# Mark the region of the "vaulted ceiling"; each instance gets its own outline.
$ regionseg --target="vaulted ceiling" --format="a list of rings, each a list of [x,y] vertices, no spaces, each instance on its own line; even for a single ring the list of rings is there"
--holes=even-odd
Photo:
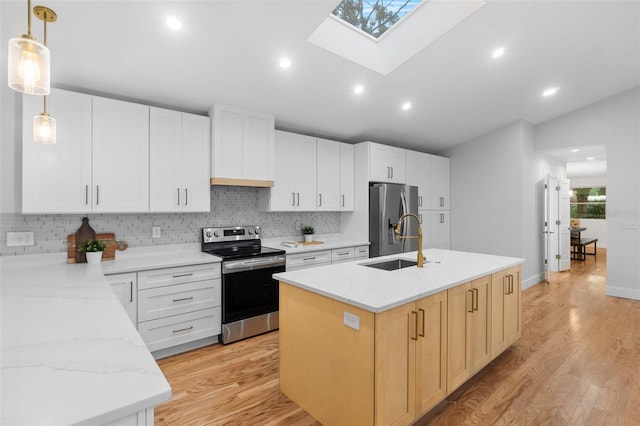
[[[537,124],[640,85],[640,1],[526,1],[487,0],[485,5],[385,76],[306,41],[339,1],[241,1],[148,1],[44,0],[38,3],[51,7],[58,13],[58,21],[48,25],[48,41],[52,54],[52,85],[204,114],[215,101],[276,114],[276,127],[349,142],[369,140],[436,153],[519,119]],[[6,55],[6,40],[26,32],[26,0],[0,2],[3,59]],[[165,24],[166,16],[173,15],[183,23],[180,30],[170,30]],[[293,64],[285,70],[279,66],[281,56],[288,56]],[[34,34],[42,39],[42,23],[34,18]],[[543,97],[541,92],[550,87],[560,88],[554,96]],[[495,60],[491,51],[502,46],[506,51]],[[364,86],[361,95],[352,93],[356,83]],[[413,107],[405,112],[399,106],[408,100]]]

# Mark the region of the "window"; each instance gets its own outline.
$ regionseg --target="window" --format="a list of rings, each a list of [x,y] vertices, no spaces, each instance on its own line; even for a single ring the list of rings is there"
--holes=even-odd
[[[589,187],[587,188],[573,188],[570,193],[571,218],[600,219],[606,219],[606,187]]]
[[[422,0],[343,0],[334,10],[332,13],[339,18],[355,27],[372,36],[378,38],[394,25],[404,16],[422,2]]]

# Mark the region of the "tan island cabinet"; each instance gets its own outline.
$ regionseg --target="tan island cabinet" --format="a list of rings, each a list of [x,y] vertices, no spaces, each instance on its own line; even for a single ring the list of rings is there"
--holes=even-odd
[[[486,276],[468,283],[460,285],[448,290],[448,347],[447,378],[449,394],[474,374],[490,362],[490,344],[491,276]]]
[[[329,425],[411,425],[417,417],[439,403],[446,395],[446,347],[447,295],[446,291],[377,314],[280,282],[280,389],[322,423]]]
[[[521,335],[521,302],[520,298],[521,290],[521,267],[518,266],[492,274],[492,280],[493,284],[491,293],[492,309],[491,342],[491,359],[493,359],[519,339]]]

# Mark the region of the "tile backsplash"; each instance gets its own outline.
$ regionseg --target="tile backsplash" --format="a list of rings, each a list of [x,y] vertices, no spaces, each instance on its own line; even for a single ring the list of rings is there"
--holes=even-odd
[[[258,188],[216,186],[211,188],[211,213],[119,214],[48,214],[40,215],[0,214],[0,255],[12,255],[63,252],[67,251],[66,236],[73,233],[80,227],[82,217],[88,217],[92,228],[97,232],[114,232],[117,240],[125,240],[132,247],[186,243],[196,243],[201,241],[200,231],[202,227],[233,225],[262,225],[264,238],[282,237],[300,234],[295,229],[295,222],[314,226],[318,234],[340,233],[340,214],[336,212],[276,212],[272,213],[258,211]],[[34,231],[35,245],[26,247],[7,247],[6,236],[7,231]],[[162,238],[152,239],[152,226],[160,226]]]

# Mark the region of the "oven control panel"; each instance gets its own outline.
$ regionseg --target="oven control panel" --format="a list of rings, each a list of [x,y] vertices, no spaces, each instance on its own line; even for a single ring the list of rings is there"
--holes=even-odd
[[[202,230],[204,243],[250,240],[259,240],[261,237],[261,230],[260,226],[238,226],[234,227],[219,227],[203,228]]]

